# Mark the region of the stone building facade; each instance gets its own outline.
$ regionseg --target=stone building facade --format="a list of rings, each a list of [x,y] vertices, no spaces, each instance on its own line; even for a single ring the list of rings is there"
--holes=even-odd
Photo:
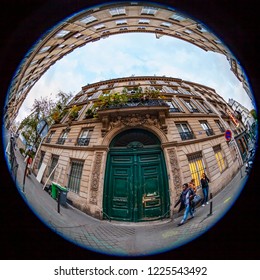
[[[242,133],[245,129],[241,123],[235,125],[227,112],[232,112],[232,108],[228,104],[214,89],[198,84],[170,77],[146,76],[132,76],[85,85],[67,106],[68,112],[58,123],[52,125],[47,136],[41,146],[36,160],[35,169],[36,174],[43,162],[46,167],[42,177],[42,183],[49,184],[54,181],[69,189],[68,200],[76,207],[90,215],[102,219],[112,219],[130,222],[148,221],[171,217],[175,211],[174,207],[182,188],[182,184],[188,182],[194,177],[200,193],[200,177],[202,172],[206,173],[211,180],[210,190],[215,196],[235,175],[239,171],[241,158],[237,144],[233,139],[227,141],[224,135],[226,130],[230,130],[234,133]],[[77,114],[72,115],[72,111]]]

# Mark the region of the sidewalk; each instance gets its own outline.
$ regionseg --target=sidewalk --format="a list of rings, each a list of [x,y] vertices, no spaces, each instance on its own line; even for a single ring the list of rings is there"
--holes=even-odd
[[[175,248],[200,235],[212,226],[226,212],[236,199],[243,187],[247,179],[243,169],[242,172],[243,176],[241,179],[241,172],[238,172],[231,182],[219,193],[213,199],[213,214],[209,216],[210,210],[210,204],[203,207],[197,207],[195,216],[192,220],[188,220],[182,227],[177,226],[183,216],[175,215],[174,220],[169,219],[155,222],[135,223],[128,223],[95,219],[91,217],[71,206],[66,207],[60,206],[60,213],[58,213],[58,207],[57,203],[47,192],[43,190],[43,185],[38,182],[33,174],[26,178],[24,189],[24,194],[22,185],[25,166],[23,158],[17,150],[16,152],[17,160],[19,164],[17,175],[17,181],[19,190],[23,198],[39,218],[53,230],[66,239],[76,244],[96,252],[112,255],[131,256],[143,256],[166,251]]]

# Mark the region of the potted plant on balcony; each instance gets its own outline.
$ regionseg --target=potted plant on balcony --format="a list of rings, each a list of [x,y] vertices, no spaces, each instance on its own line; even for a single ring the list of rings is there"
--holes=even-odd
[[[78,116],[79,111],[82,109],[82,106],[73,105],[70,110],[69,113],[69,119],[71,120],[75,120]]]

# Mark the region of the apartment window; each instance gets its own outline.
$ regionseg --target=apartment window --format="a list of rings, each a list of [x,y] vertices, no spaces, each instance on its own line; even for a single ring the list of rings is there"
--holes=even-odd
[[[221,122],[219,120],[215,120],[215,124],[216,123],[218,127],[221,132],[225,132],[225,129]]]
[[[150,22],[150,20],[148,19],[140,19],[138,23],[141,24],[149,24]]]
[[[46,46],[42,48],[41,48],[39,52],[39,53],[43,53],[50,49],[52,47],[50,46]]]
[[[208,121],[200,121],[201,126],[206,133],[208,137],[209,136],[214,135],[214,134],[213,130],[212,130],[207,122]]]
[[[227,167],[225,161],[225,159],[220,145],[216,145],[218,146],[214,146],[213,148],[217,162],[220,172],[221,174]]]
[[[193,154],[187,155],[189,164],[189,166],[191,174],[191,178],[195,179],[195,185],[198,186],[200,185],[200,181],[202,173],[205,173],[205,167],[202,156],[202,152],[198,152]]]
[[[180,135],[182,140],[188,140],[196,138],[194,136],[194,135],[189,126],[187,123],[177,123],[176,126]]]
[[[97,20],[97,18],[91,15],[86,17],[85,17],[80,20],[80,22],[87,24]]]
[[[84,163],[83,161],[73,160],[71,162],[71,167],[70,172],[68,178],[68,186],[67,186],[69,190],[75,193],[79,193],[82,174]]]
[[[159,10],[157,8],[151,7],[143,7],[141,13],[142,14],[155,15],[155,13]]]
[[[70,31],[66,30],[62,30],[58,32],[55,36],[57,38],[62,38],[66,36],[66,35],[70,33]]]
[[[103,24],[99,24],[93,27],[97,30],[101,30],[99,29],[105,28],[105,25]]]
[[[169,18],[171,19],[179,21],[182,21],[186,19],[187,18],[183,16],[183,15],[175,13],[176,14],[174,14]]]
[[[50,180],[54,180],[55,171],[54,168],[55,170],[58,163],[59,157],[60,156],[54,155],[53,154],[51,161],[51,165],[49,167],[49,171],[47,176],[50,176]]]
[[[171,27],[172,25],[172,23],[167,22],[163,22],[162,21],[161,26],[167,27]]]
[[[67,138],[69,131],[70,130],[63,130],[60,136],[57,141],[57,144],[63,145],[65,142]]]
[[[81,146],[88,146],[91,138],[92,132],[94,130],[90,129],[82,129],[82,130],[78,138],[77,137],[77,141],[76,145]]]
[[[118,21],[117,19],[116,24],[119,25],[127,24],[127,20],[123,19],[119,20]]]
[[[124,15],[126,14],[126,11],[124,7],[118,7],[110,9],[110,12],[111,16]]]
[[[180,110],[176,104],[172,101],[167,101],[166,103],[168,104],[170,108],[169,107],[169,112],[180,112]]]
[[[199,111],[191,101],[192,100],[185,100],[187,99],[183,100],[184,102],[184,103],[190,112],[199,112]]]
[[[198,103],[199,101],[199,103],[202,107],[207,113],[213,113],[213,112],[205,102],[202,102],[197,100]]]
[[[48,137],[47,139],[46,137],[46,143],[50,143],[52,138],[55,133],[55,131],[51,131]]]

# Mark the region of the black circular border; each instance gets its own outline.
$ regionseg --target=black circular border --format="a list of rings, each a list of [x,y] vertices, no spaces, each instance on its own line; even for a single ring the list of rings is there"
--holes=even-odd
[[[11,178],[4,157],[4,152],[1,148],[1,171],[2,175],[0,190],[1,212],[0,237],[0,259],[119,259],[119,257],[111,257],[93,252],[76,246],[55,234],[48,228],[26,207]],[[259,236],[260,236],[259,201],[260,193],[258,183],[259,166],[258,161],[259,155],[257,151],[257,158],[251,175],[246,186],[235,204],[222,219],[210,230],[195,240],[174,250],[161,254],[149,256],[145,259],[256,259],[260,259]],[[27,52],[38,39],[40,35],[44,33],[51,27],[66,17],[84,8],[103,3],[108,1],[64,0],[61,6],[61,0],[5,0],[1,2],[0,19],[0,36],[1,40],[0,49],[0,73],[1,107],[3,111],[7,91],[16,69]],[[218,36],[223,39],[224,43],[229,47],[244,69],[247,75],[256,99],[257,107],[259,107],[259,85],[258,78],[259,68],[258,64],[259,34],[258,9],[256,0],[239,1],[235,0],[193,0],[177,0],[173,1],[159,0],[153,2],[170,6],[174,5],[177,9],[182,10],[206,24]]]

